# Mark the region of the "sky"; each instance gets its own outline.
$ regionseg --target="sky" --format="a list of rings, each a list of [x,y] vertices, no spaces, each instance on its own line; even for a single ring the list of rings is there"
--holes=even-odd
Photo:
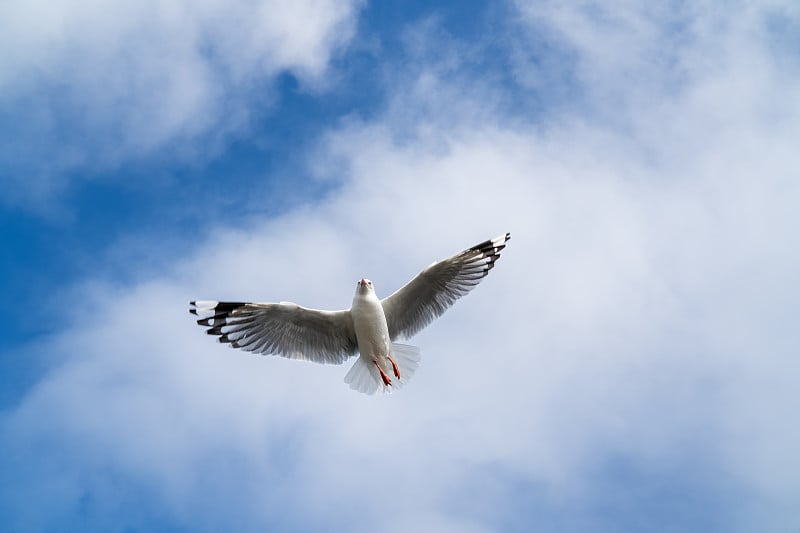
[[[624,1],[374,2],[347,0],[4,1],[0,6],[0,288],[8,301],[0,341],[0,520],[4,531],[293,531],[787,532],[800,530],[800,359],[800,289],[800,5],[790,0],[668,2]],[[410,384],[390,396],[361,396],[342,383],[350,364],[320,365],[236,351],[212,342],[187,314],[188,300],[287,301],[323,309],[347,309],[359,278],[373,279],[379,296],[387,296],[433,261],[505,232],[513,235],[495,269],[474,291],[411,341],[422,349],[422,362]]]

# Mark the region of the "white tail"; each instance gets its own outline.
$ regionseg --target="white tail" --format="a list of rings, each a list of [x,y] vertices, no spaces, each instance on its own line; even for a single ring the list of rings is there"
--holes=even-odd
[[[378,370],[372,361],[359,356],[344,378],[345,383],[358,392],[369,394],[389,392],[400,388],[408,382],[414,374],[421,358],[419,347],[397,343],[392,343],[392,356],[399,368],[401,379],[393,379],[390,386],[384,385]]]

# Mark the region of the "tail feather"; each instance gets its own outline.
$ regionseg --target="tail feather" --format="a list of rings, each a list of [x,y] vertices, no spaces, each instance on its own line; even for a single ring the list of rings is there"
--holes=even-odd
[[[393,387],[399,388],[406,384],[413,376],[418,366],[421,359],[420,349],[416,346],[398,343],[392,343],[393,357],[400,370],[401,379],[392,381],[397,384]]]
[[[389,387],[384,384],[379,371],[371,360],[365,360],[362,356],[357,357],[356,361],[343,379],[352,389],[366,394],[387,393],[400,388],[408,382],[414,374],[421,358],[419,347],[397,343],[392,343],[392,356],[399,367],[401,379],[394,378],[389,370],[388,375],[392,376],[392,383]]]
[[[373,394],[377,392],[380,386],[383,386],[379,373],[372,362],[367,362],[359,355],[351,368],[345,376],[344,381],[353,389],[359,392],[367,394]]]

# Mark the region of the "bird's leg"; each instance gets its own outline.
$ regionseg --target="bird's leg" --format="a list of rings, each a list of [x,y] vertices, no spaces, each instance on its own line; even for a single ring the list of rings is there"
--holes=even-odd
[[[401,376],[399,368],[395,361],[394,361],[390,355],[387,355],[387,359],[391,362],[393,369],[394,374],[399,380]]]
[[[379,364],[377,360],[372,361],[378,369],[380,373],[383,382],[385,386],[390,386],[391,384],[391,380],[387,374],[384,371]]]

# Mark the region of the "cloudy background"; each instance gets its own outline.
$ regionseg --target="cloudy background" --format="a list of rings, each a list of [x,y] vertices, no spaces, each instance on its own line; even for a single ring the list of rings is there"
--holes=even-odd
[[[545,531],[798,531],[800,527],[800,330],[797,326],[800,273],[800,10],[794,2],[546,2],[350,2],[318,0],[120,2],[7,0],[0,7],[0,156],[2,247],[0,285],[7,300],[0,343],[0,520],[4,530]],[[185,311],[190,298],[277,301],[331,309],[349,306],[356,280],[367,275],[386,296],[432,261],[509,230],[514,235],[495,270],[474,292],[412,341],[423,349],[422,365],[406,389],[382,398],[358,395],[341,382],[347,368],[250,355],[213,344]]]

